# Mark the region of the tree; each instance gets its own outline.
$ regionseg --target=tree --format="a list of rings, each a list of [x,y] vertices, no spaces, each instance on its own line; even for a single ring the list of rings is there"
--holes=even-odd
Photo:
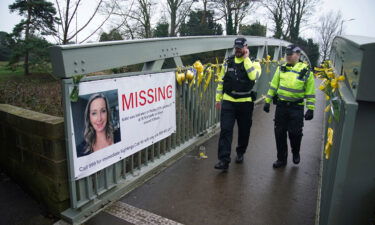
[[[153,31],[153,37],[168,37],[168,33],[169,23],[165,21],[161,21],[159,22],[158,22],[154,30]]]
[[[0,32],[0,61],[8,61],[10,59],[12,52],[12,51],[9,47],[8,43],[9,39],[9,34],[5,32],[1,31]]]
[[[114,29],[113,29],[108,33],[104,32],[100,35],[100,40],[98,41],[102,42],[107,41],[119,40],[123,40],[122,36],[119,32],[118,30]]]
[[[267,10],[269,19],[273,21],[274,23],[274,30],[273,28],[274,33],[274,37],[279,39],[283,37],[283,32],[285,13],[285,1],[287,0],[265,0],[264,2],[263,0],[263,5]]]
[[[152,35],[151,30],[151,24],[152,6],[154,5],[151,0],[138,0],[138,4],[135,10],[131,11],[131,13],[129,17],[135,20],[142,26],[140,36],[144,38],[151,38]]]
[[[134,10],[135,7],[137,7],[137,0],[131,0],[131,2],[127,0],[112,0],[111,4],[106,4],[104,8],[105,14],[112,14],[113,16],[112,21],[114,25],[113,26],[113,30],[115,30],[120,31],[125,40],[126,39],[132,39],[136,38],[139,33],[141,33],[141,28],[140,30],[141,25],[140,23],[130,18],[130,16]]]
[[[292,42],[295,41],[299,36],[300,30],[303,23],[307,21],[307,19],[311,16],[314,11],[315,7],[319,2],[319,0],[288,0],[286,1],[287,11],[287,22],[288,20],[287,27],[286,35]]]
[[[169,36],[173,37],[177,35],[177,32],[181,24],[189,13],[193,4],[196,0],[167,0],[167,8],[170,18],[170,29]]]
[[[323,62],[329,55],[331,47],[332,42],[334,37],[339,34],[340,29],[340,25],[342,21],[342,15],[340,11],[336,12],[330,11],[319,18],[320,23],[317,29],[320,45],[320,55]]]
[[[10,38],[8,43],[12,51],[11,57],[9,59],[9,65],[12,69],[16,68],[18,63],[21,59],[21,58],[25,56],[25,49],[30,49],[28,57],[28,69],[37,69],[41,68],[44,72],[48,66],[47,65],[50,60],[48,48],[53,45],[43,38],[43,37],[32,34],[30,34],[27,42],[11,39]]]
[[[181,26],[180,32],[181,36],[188,36],[207,35],[222,35],[223,31],[221,25],[215,22],[214,21],[213,16],[213,12],[205,12],[200,10],[198,11],[191,11],[190,13],[188,22],[185,24],[184,22]],[[203,18],[203,14],[205,14],[204,16],[205,20],[204,21],[200,20]]]
[[[311,63],[312,67],[312,68],[316,66],[318,62],[319,58],[319,44],[314,42],[312,39],[308,39],[306,40],[300,37],[295,40],[295,44],[302,48],[308,57]]]
[[[237,34],[239,27],[239,25],[243,20],[255,6],[255,1],[253,0],[211,0],[211,2],[210,7],[216,10],[218,15],[219,15],[219,19],[220,19],[224,18],[226,27],[226,31],[227,35],[232,35]]]
[[[315,10],[315,6],[319,3],[319,0],[264,0],[263,5],[267,10],[269,18],[274,22],[274,37],[278,38],[282,38],[293,42],[298,39],[301,28],[312,14]]]
[[[39,31],[41,35],[49,35],[54,34],[56,31],[54,24],[59,20],[55,17],[56,13],[56,10],[52,3],[48,2],[44,0],[16,0],[13,4],[9,5],[10,12],[14,12],[17,11],[19,15],[25,17],[25,19],[22,19],[20,23],[15,26],[12,33],[12,37],[15,41],[15,45],[18,45],[18,49],[21,50],[24,57],[24,71],[25,75],[29,75],[29,57],[30,51],[35,50],[31,40],[31,36],[35,37]]]
[[[112,0],[111,4],[107,4],[107,14],[111,14],[120,22],[116,24],[114,29],[120,31],[126,39],[144,38],[148,38],[152,37],[152,26],[151,21],[154,14],[156,4],[154,0]]]
[[[261,22],[257,22],[250,25],[240,25],[239,30],[239,34],[244,35],[261,36],[265,37],[266,35],[266,26],[265,26],[259,23]]]
[[[104,0],[100,0],[97,4],[94,11],[91,15],[89,19],[83,23],[80,27],[78,27],[77,20],[77,14],[82,0],[77,0],[73,1],[69,0],[54,0],[58,10],[59,20],[62,22],[58,24],[58,33],[54,36],[57,38],[57,42],[63,44],[67,44],[75,39],[78,41],[77,35],[85,29],[87,28],[94,18],[98,13],[99,9],[102,7],[107,9],[106,5]],[[98,25],[97,25],[95,30],[78,42],[80,43],[84,42],[97,32],[107,21],[111,16],[114,9],[114,4],[107,13],[106,18]],[[74,18],[76,18],[76,30],[72,32],[72,23]]]
[[[234,2],[233,0],[234,8],[233,6],[234,12],[234,28],[233,26],[236,35],[239,29],[239,26],[242,22],[244,18],[248,15],[251,10],[255,10],[255,2],[252,0],[235,0]]]

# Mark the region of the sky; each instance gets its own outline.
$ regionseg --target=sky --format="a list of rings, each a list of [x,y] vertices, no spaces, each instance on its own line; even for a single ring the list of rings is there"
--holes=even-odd
[[[318,38],[316,32],[313,28],[319,24],[319,18],[322,14],[330,12],[332,10],[341,10],[345,22],[343,24],[343,34],[352,35],[358,35],[362,36],[375,37],[375,0],[321,0],[320,4],[316,7],[316,11],[306,26],[302,28],[301,33],[304,38],[312,38],[316,41]],[[0,31],[11,32],[15,24],[17,24],[22,18],[15,13],[10,14],[8,7],[15,0],[0,0]],[[83,5],[80,10],[78,16],[78,28],[80,23],[83,23],[93,10],[93,5],[93,0],[84,0],[81,2],[90,2],[91,4],[87,6]],[[249,17],[248,22],[252,23],[259,20],[262,24],[266,23],[268,27],[272,23],[267,20],[265,14],[260,11]],[[78,40],[82,39],[95,29],[92,27],[88,27],[85,32],[80,34]],[[100,23],[100,16],[94,19],[94,23]],[[98,37],[93,36],[90,40],[93,41],[97,41]],[[271,36],[272,32],[268,31],[266,36]],[[104,30],[108,31],[110,26],[109,24]]]

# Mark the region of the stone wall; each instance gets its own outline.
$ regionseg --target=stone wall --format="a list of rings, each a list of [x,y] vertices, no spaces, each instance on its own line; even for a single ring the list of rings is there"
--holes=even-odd
[[[68,178],[64,134],[64,122],[63,118],[48,115],[5,104],[0,104],[0,165],[8,175],[23,187],[23,188],[32,195],[53,214],[59,216],[60,212],[70,207],[69,206]]]

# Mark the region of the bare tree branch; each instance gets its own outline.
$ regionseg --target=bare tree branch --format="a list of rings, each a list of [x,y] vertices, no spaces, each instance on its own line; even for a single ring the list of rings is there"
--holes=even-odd
[[[100,6],[103,1],[104,0],[100,0],[100,1],[97,6],[94,12],[90,18],[86,23],[86,24],[81,27],[81,28],[77,30],[78,31],[74,33],[73,37],[75,36],[80,32],[86,27],[87,27],[87,26],[92,20],[96,14]]]
[[[56,0],[55,1],[55,2],[58,8],[58,11],[61,22],[62,23],[57,25],[60,27],[61,26],[64,33],[64,26],[62,25],[64,22],[64,17],[62,17],[61,12],[60,6],[58,1]]]
[[[107,15],[106,19],[104,20],[103,21],[98,28],[89,35],[82,41],[79,43],[82,43],[88,39],[98,31],[105,23],[110,17],[111,16],[114,9],[114,8],[113,6],[112,11],[111,13]]]
[[[325,60],[329,55],[332,43],[334,37],[339,34],[340,26],[340,25],[342,21],[342,15],[340,11],[336,12],[330,11],[322,16],[321,18],[320,16],[320,25],[315,29],[318,31],[320,46],[320,55],[322,60]]]
[[[76,15],[77,10],[81,0],[78,0],[78,1],[75,6],[75,8],[70,19],[69,18],[68,27],[69,27],[71,22],[74,17],[74,15]]]

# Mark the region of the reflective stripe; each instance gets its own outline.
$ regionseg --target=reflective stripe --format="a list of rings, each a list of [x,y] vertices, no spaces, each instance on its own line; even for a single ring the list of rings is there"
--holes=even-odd
[[[249,73],[255,70],[255,69],[253,66],[245,71],[248,73]]]
[[[298,74],[300,74],[300,72],[294,70],[290,70],[286,72],[292,72]]]
[[[229,70],[230,72],[235,70],[233,69],[235,68],[228,68],[228,72]]]
[[[223,81],[220,81],[217,83],[222,85],[223,83]]]
[[[242,95],[250,94],[251,92],[252,91],[246,92],[239,92],[234,91],[230,92],[233,94]]]
[[[279,89],[288,91],[294,93],[304,93],[304,90],[294,89],[281,86],[280,85]]]
[[[273,89],[271,90],[277,91],[277,89],[271,86],[270,85],[270,89]]]
[[[315,98],[315,95],[305,95],[305,98]]]
[[[314,106],[315,104],[312,102],[306,102],[306,105],[310,105]]]
[[[267,94],[266,97],[267,98],[273,99],[272,98],[274,97],[272,96]]]
[[[296,101],[303,100],[301,98],[287,97],[289,96],[278,95],[279,97],[289,101]]]
[[[216,94],[222,94],[224,92],[221,90],[216,90]]]

